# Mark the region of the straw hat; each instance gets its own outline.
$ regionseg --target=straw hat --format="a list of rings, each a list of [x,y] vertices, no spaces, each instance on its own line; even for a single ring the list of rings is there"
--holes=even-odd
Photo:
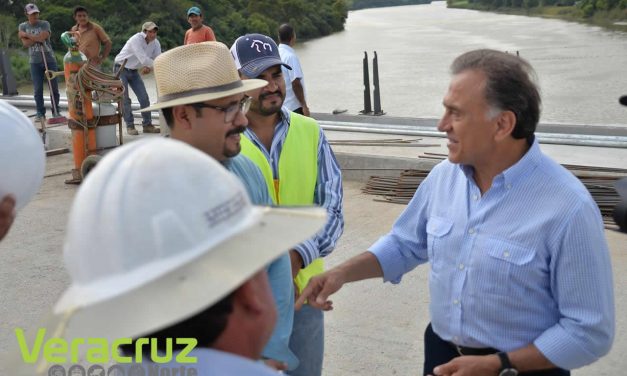
[[[181,46],[170,50],[160,55],[155,59],[154,66],[155,77],[157,85],[158,103],[136,112],[143,112],[181,105],[213,100],[256,89],[266,86],[268,81],[262,80],[241,80],[229,50],[225,45],[219,42],[205,42]]]

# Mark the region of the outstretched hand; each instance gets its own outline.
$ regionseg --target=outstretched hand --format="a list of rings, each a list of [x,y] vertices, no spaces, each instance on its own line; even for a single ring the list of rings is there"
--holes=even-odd
[[[16,202],[14,197],[11,195],[6,195],[0,202],[0,240],[2,240],[9,230],[14,220],[15,216],[15,206]]]
[[[296,301],[295,306],[296,310],[300,309],[306,301],[311,306],[325,311],[329,311],[333,309],[332,301],[327,298],[338,290],[343,286],[344,282],[341,272],[334,270],[330,270],[326,272],[310,279],[306,287],[305,287]]]
[[[284,362],[279,361],[272,359],[265,359],[263,360],[266,365],[267,366],[277,371],[286,371],[288,367],[288,365]]]

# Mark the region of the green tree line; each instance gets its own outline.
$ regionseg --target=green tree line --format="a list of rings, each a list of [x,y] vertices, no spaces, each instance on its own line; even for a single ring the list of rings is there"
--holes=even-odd
[[[294,26],[300,39],[306,39],[327,35],[333,32],[343,30],[348,10],[346,0],[174,0],[148,1],[117,0],[30,0],[38,6],[41,12],[40,18],[50,22],[52,31],[52,42],[55,50],[64,50],[59,38],[60,34],[73,26],[72,10],[77,5],[83,5],[89,10],[90,18],[101,25],[112,39],[113,45],[112,56],[121,49],[128,38],[139,31],[144,21],[151,20],[159,26],[159,39],[164,51],[182,44],[185,32],[189,27],[186,15],[187,9],[192,6],[198,6],[202,9],[205,23],[213,29],[218,40],[229,45],[239,36],[251,32],[262,33],[276,38],[278,26],[282,23],[289,22]],[[26,20],[23,8],[29,1],[0,0],[0,42],[4,43],[4,47],[21,47],[17,36],[17,24]],[[3,38],[8,31],[5,42]]]
[[[142,23],[149,20],[155,22],[159,27],[158,38],[164,51],[183,44],[184,33],[190,26],[187,20],[186,10],[193,6],[199,6],[203,12],[204,23],[212,28],[218,40],[230,46],[236,38],[247,33],[262,33],[277,39],[277,31],[280,24],[287,22],[294,26],[299,39],[310,39],[343,30],[348,11],[347,0],[164,0],[157,1],[111,0],[0,0],[0,48],[10,49],[11,64],[16,80],[21,84],[30,81],[30,67],[27,54],[17,36],[19,23],[26,21],[24,6],[31,1],[40,9],[40,19],[46,20],[50,23],[52,32],[51,41],[57,56],[57,60],[60,64],[66,51],[60,40],[61,33],[70,29],[75,23],[72,16],[72,11],[76,5],[82,5],[88,9],[91,20],[101,25],[111,38],[113,47],[108,60],[103,63],[103,69],[109,69],[113,59],[131,36],[140,31]]]
[[[352,0],[349,9],[354,10],[369,8],[385,7],[396,6],[411,5],[420,4],[427,4],[431,3],[431,0]]]
[[[627,19],[627,0],[460,0],[447,0],[448,6],[486,10],[522,9],[527,11],[534,10],[534,13],[542,15],[560,17],[573,20],[582,19],[602,18],[603,20],[614,21]],[[599,23],[603,25],[604,21]]]

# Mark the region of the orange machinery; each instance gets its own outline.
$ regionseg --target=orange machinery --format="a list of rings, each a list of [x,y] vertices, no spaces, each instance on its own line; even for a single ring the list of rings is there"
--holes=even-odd
[[[120,143],[122,143],[121,117],[119,111],[106,111],[107,103],[92,103],[92,90],[97,87],[96,91],[99,95],[101,91],[109,92],[109,98],[122,96],[122,85],[118,78],[103,73],[90,66],[85,55],[79,50],[77,41],[79,34],[72,32],[64,32],[61,37],[62,42],[68,47],[68,51],[64,58],[64,75],[65,75],[69,114],[68,125],[71,130],[74,165],[72,172],[72,179],[65,181],[70,184],[78,184],[96,164],[106,150],[117,146],[117,139],[115,135],[115,124],[119,125]]]

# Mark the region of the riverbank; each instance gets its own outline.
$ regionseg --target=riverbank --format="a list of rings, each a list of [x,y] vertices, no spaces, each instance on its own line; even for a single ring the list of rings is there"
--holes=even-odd
[[[541,6],[529,8],[509,7],[501,7],[495,8],[477,3],[470,3],[466,0],[461,1],[453,1],[448,3],[448,8],[452,8],[483,11],[504,14],[518,15],[557,19],[597,26],[611,30],[627,32],[627,8],[623,9],[616,8],[611,10],[596,10],[591,16],[586,17],[584,11],[576,5],[568,6]]]

